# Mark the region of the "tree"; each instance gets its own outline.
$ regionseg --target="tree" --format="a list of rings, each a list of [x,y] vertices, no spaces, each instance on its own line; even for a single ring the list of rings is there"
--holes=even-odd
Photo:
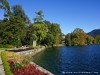
[[[11,29],[7,26],[9,26],[9,21],[7,20],[2,20],[4,21],[0,22],[0,44],[3,44],[4,45],[8,43],[9,45],[10,41],[9,42],[10,38],[12,38],[12,33],[8,31]]]
[[[53,44],[57,44],[56,45],[60,43],[62,39],[61,38],[62,36],[61,35],[62,33],[61,32],[60,25],[55,23],[50,23],[50,22],[45,20],[44,22],[47,26],[48,30],[47,29],[48,34],[52,34],[52,35],[55,39],[53,43]]]
[[[93,44],[94,42],[94,38],[92,36],[88,35],[87,34],[86,43],[87,44]]]
[[[96,44],[100,44],[100,35],[96,35],[98,36],[95,36]]]
[[[55,40],[54,36],[53,35],[48,33],[46,37],[43,41],[42,43],[43,45],[52,46],[53,47]]]
[[[33,18],[34,22],[42,22],[43,20],[43,15],[44,17],[43,12],[41,9],[40,11],[36,12],[35,12],[37,16],[35,17],[37,18]]]
[[[51,34],[53,35],[55,39],[55,43],[53,44],[57,44],[56,45],[60,43],[60,38],[61,30],[59,24],[52,23],[50,29],[49,29]]]
[[[70,45],[71,43],[71,46],[75,46],[84,45],[86,44],[86,38],[87,36],[83,30],[79,28],[77,28],[70,34],[66,35],[65,41],[66,45]]]
[[[0,44],[6,45],[7,44],[13,45],[18,47],[25,44],[23,43],[24,39],[26,36],[26,27],[25,23],[22,18],[21,18],[17,16],[13,16],[15,17],[10,17],[10,19],[9,20],[5,20],[2,22],[0,22]]]
[[[85,32],[81,29],[80,28],[76,28],[72,33],[74,34],[74,38],[73,38],[75,42],[76,40],[76,44],[79,45],[85,45],[86,40],[86,36]]]
[[[52,34],[53,35],[55,39],[54,44],[56,44],[56,45],[60,43],[61,40],[60,39],[61,30],[59,24],[51,23],[51,25],[48,25],[48,33]]]
[[[29,24],[31,25],[27,26],[26,31],[26,35],[24,43],[27,45],[32,45],[34,37],[33,39],[33,30],[34,32],[33,28],[33,24]]]
[[[47,32],[45,31],[47,31],[47,27],[45,23],[36,23],[32,25],[33,30],[33,34],[36,35],[37,39],[37,43],[40,44],[41,44],[41,43],[46,37]]]
[[[46,21],[42,21],[46,24],[47,28],[47,32],[51,34],[51,24],[53,23],[49,23],[51,22],[44,20]]]
[[[30,23],[30,21],[28,17],[25,13],[22,7],[20,6],[22,5],[14,5],[12,8],[13,15],[16,16],[20,16],[26,23]]]
[[[12,27],[13,27],[11,31],[13,35],[14,39],[15,43],[16,41],[17,46],[19,46],[24,45],[23,41],[24,41],[25,36],[26,38],[26,26],[24,21],[21,17],[17,16],[10,18],[10,23]]]
[[[71,33],[71,45],[74,46],[78,46],[79,44],[79,39],[80,41],[79,36],[80,35],[78,35],[75,33]]]
[[[46,20],[42,21],[48,26],[51,25],[51,22]]]
[[[11,14],[9,3],[8,4],[7,0],[0,0],[0,8],[4,10],[4,17],[9,17]]]
[[[67,46],[71,46],[71,34],[69,32],[65,37],[65,43]]]

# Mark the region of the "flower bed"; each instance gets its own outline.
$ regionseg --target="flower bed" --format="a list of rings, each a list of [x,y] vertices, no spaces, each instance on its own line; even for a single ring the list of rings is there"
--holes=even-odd
[[[14,75],[50,75],[47,73],[45,73],[36,68],[36,66],[32,64],[26,65],[28,66],[21,67],[17,69],[14,68],[14,62],[10,60],[8,62],[10,63],[11,71],[12,71]]]
[[[46,73],[38,68],[37,68],[35,64],[31,64],[30,61],[31,57],[30,59],[30,56],[26,56],[18,55],[13,52],[9,52],[6,51],[2,52],[2,59],[4,64],[5,72],[6,70],[6,75],[50,75],[48,72]]]
[[[19,52],[31,50],[34,48],[25,48],[27,49],[23,49],[13,50],[15,49],[11,50],[7,50],[10,52]]]

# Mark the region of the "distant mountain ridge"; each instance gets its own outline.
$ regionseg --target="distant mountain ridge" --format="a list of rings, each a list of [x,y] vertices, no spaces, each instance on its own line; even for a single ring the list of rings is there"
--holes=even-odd
[[[3,21],[1,20],[0,20],[1,23]]]
[[[88,33],[86,34],[93,36],[100,35],[100,27],[99,29],[95,29]]]

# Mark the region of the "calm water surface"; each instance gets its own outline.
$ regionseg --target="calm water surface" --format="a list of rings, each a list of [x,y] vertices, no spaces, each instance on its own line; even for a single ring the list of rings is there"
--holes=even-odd
[[[93,72],[90,74],[75,74],[76,75],[100,75],[99,72],[100,74],[100,45],[88,45],[86,46],[70,47],[65,46],[61,47],[49,48],[44,51],[41,51],[43,52],[37,54],[37,55],[33,57],[33,61],[39,65],[50,71],[56,75],[64,75],[66,74],[61,73],[64,72]],[[68,73],[66,75],[74,75],[74,74]],[[98,74],[96,73],[92,73],[94,72],[98,72]]]

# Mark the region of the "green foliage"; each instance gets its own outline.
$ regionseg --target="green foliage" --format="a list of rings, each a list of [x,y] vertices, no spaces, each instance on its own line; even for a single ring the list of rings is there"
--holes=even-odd
[[[53,22],[48,30],[48,34],[49,33],[53,35],[55,39],[54,44],[59,44],[60,42],[60,38],[61,30],[59,24],[55,24]]]
[[[68,46],[77,46],[89,44],[100,44],[100,35],[98,35],[94,37],[91,36],[86,34],[82,29],[78,28],[77,28],[71,33],[66,35],[65,40],[65,44]]]
[[[96,44],[100,44],[100,35],[96,35],[98,36],[95,36]]]
[[[22,18],[21,18],[17,16],[13,17],[10,18],[10,19],[6,21],[0,22],[0,36],[1,34],[0,39],[0,43],[4,45],[7,44],[14,45],[15,46],[19,46],[20,44],[20,47],[22,43],[23,45],[22,40],[23,42],[25,35],[26,37],[26,27],[25,23]]]
[[[92,36],[88,35],[87,34],[86,43],[87,44],[94,44],[94,38]]]
[[[70,46],[74,46],[85,45],[86,43],[86,38],[87,36],[83,30],[79,28],[77,28],[70,34],[66,35],[65,41],[66,45]]]
[[[7,75],[12,75],[14,74],[10,71],[10,67],[8,61],[7,63],[7,59],[4,53],[5,52],[1,52],[1,57],[3,62],[5,73]]]
[[[37,16],[35,16],[37,17],[33,19],[35,23],[36,22],[42,22],[43,18],[42,19],[43,15],[43,11],[41,10],[37,12],[35,12]]]
[[[12,7],[13,15],[16,16],[20,16],[26,23],[30,23],[30,21],[28,17],[25,13],[21,6],[22,5],[15,5]]]
[[[43,23],[35,23],[35,25],[34,23],[32,27],[33,29],[33,34],[36,35],[37,39],[37,43],[40,44],[41,44],[41,42],[45,39],[47,32],[46,34],[47,28],[47,26]]]
[[[33,26],[32,28],[33,24],[32,24],[26,27],[26,35],[23,41],[24,45],[32,45],[33,44],[33,40],[34,39],[33,35],[34,37],[33,32]]]
[[[18,69],[22,67],[21,64],[17,63],[14,63],[14,69]]]
[[[77,28],[72,32],[75,33],[84,33],[83,29]]]
[[[6,51],[10,49],[11,48],[0,48],[0,50],[6,50]]]
[[[9,18],[3,18],[5,19],[1,22],[0,23],[0,44],[5,45],[5,46],[8,45],[12,45],[18,47],[22,46],[23,45],[31,45],[34,39],[35,40],[37,41],[37,44],[41,44],[45,45],[43,44],[49,45],[58,44],[61,42],[60,38],[61,40],[60,36],[61,38],[61,30],[59,24],[51,23],[47,21],[48,22],[44,21],[43,23],[43,11],[41,10],[37,12],[36,13],[36,18],[35,16],[34,21],[35,23],[28,26],[26,26],[26,23],[30,24],[30,20],[29,19],[20,5],[14,5],[12,8],[12,12],[10,11],[10,7],[8,2],[5,0],[0,0],[0,8],[4,9],[7,16],[9,16]]]
[[[51,23],[48,21],[44,21],[44,22],[47,26],[48,29],[47,32],[48,33],[46,39],[44,40],[45,44],[50,45],[51,45],[54,44],[52,45],[56,44],[56,45],[60,43],[62,39],[61,40],[62,35],[61,37],[61,32],[60,25],[55,23]]]
[[[28,45],[28,47],[35,49],[39,49],[40,47],[41,46],[37,46],[33,47],[33,45]]]
[[[0,9],[2,9],[6,12],[4,12],[4,16],[7,17],[11,15],[10,7],[8,2],[6,1],[8,0],[0,0]]]
[[[0,48],[14,48],[14,46],[12,45],[1,45],[0,43]]]
[[[65,43],[67,46],[71,46],[71,34],[70,33],[66,35],[65,39]]]
[[[36,34],[33,34],[32,38],[33,36],[33,40],[37,40],[37,38]]]
[[[52,46],[53,46],[53,45],[55,41],[54,36],[53,35],[48,33],[46,37],[42,43],[45,45]]]

